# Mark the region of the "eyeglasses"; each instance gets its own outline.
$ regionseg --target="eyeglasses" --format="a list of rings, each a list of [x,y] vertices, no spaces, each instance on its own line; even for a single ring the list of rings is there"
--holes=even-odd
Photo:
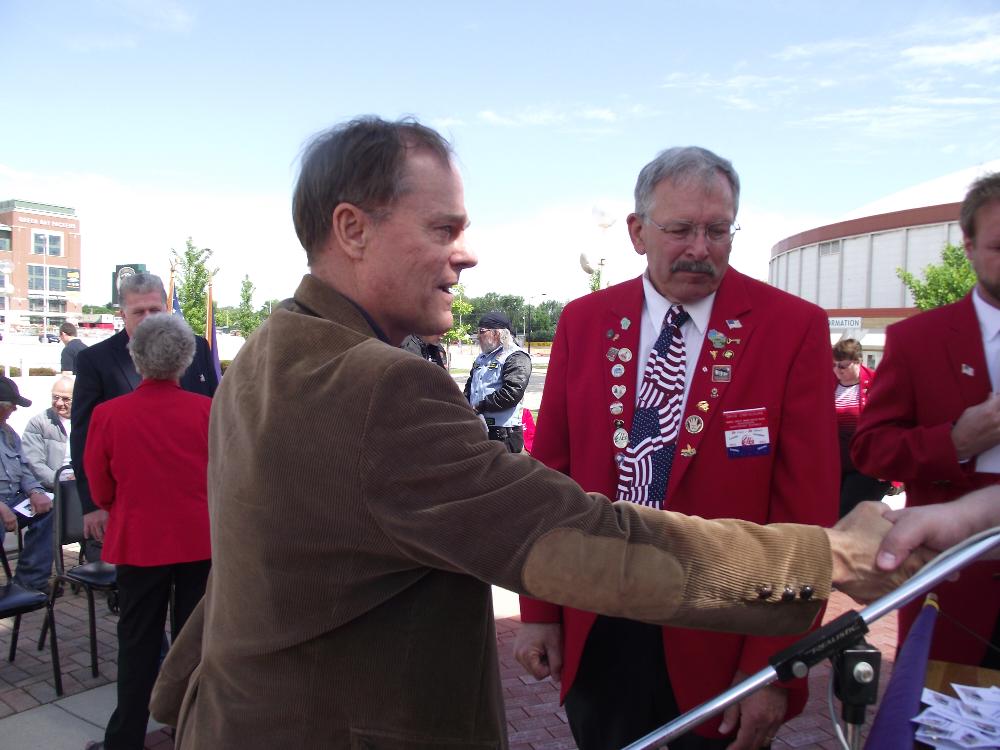
[[[491,332],[496,329],[479,328],[478,330],[478,334],[482,334]]]
[[[53,401],[71,403],[72,401],[72,396],[67,396],[53,395],[52,398]]]
[[[709,244],[722,246],[731,243],[736,233],[740,228],[738,224],[727,222],[717,222],[703,225],[682,221],[672,222],[666,225],[661,225],[649,217],[643,216],[646,220],[664,233],[669,241],[679,244],[692,242],[696,239],[699,229],[703,230],[705,240]]]
[[[850,368],[857,363],[850,361],[840,361],[833,364],[834,368],[838,370],[846,370]]]

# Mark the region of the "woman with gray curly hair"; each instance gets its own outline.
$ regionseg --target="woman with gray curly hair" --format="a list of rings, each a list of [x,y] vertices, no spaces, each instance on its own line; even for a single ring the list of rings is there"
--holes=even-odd
[[[109,513],[101,558],[117,565],[120,604],[117,706],[107,726],[104,741],[91,746],[140,750],[144,743],[150,695],[157,675],[168,601],[174,588],[174,640],[203,594],[210,566],[210,549],[207,495],[208,424],[211,399],[181,389],[178,381],[195,356],[195,335],[180,316],[154,314],[141,321],[127,345],[142,382],[134,392],[102,403],[94,409],[83,460],[94,502]]]

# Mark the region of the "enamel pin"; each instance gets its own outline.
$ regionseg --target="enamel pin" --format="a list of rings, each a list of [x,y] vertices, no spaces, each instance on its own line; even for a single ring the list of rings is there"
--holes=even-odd
[[[622,318],[620,322],[620,327],[624,330],[628,330],[632,322],[627,318]]]
[[[624,348],[619,349],[617,353],[618,357],[622,362],[626,363],[632,360],[632,353],[630,349],[626,347],[622,347]]]
[[[623,397],[627,390],[625,385],[616,384],[611,387],[612,394],[616,399],[620,399]]]
[[[741,321],[738,319],[726,320],[727,328],[734,329],[738,329],[742,327]]]
[[[619,401],[615,401],[610,404],[610,414],[617,416],[623,414],[623,404]]]
[[[711,378],[713,382],[731,382],[732,366],[730,365],[714,365],[712,368],[712,374]]]
[[[701,417],[697,415],[691,415],[685,419],[685,429],[692,434],[697,434],[701,432],[704,426],[704,423]]]
[[[611,369],[611,373],[613,377],[619,377],[623,376],[625,369],[623,365],[619,363],[614,365]]]
[[[620,449],[623,449],[627,447],[629,438],[628,432],[622,428],[619,428],[615,430],[613,437],[613,442],[616,447]]]
[[[697,453],[696,449],[689,444],[687,444],[680,452],[681,456],[687,458],[693,457]]]
[[[619,350],[615,347],[610,347],[606,354],[607,359],[611,362],[614,362],[618,354]]]
[[[975,372],[973,367],[967,364],[963,363],[961,366],[962,375],[973,377]]]
[[[697,408],[704,412],[708,412],[710,408],[709,402],[702,400],[697,403]]]

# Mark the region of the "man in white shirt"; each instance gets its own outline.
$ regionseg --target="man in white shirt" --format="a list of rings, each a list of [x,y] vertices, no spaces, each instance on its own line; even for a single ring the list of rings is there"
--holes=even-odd
[[[851,445],[851,457],[861,473],[905,482],[908,507],[953,501],[971,490],[1000,484],[1000,203],[1000,172],[981,177],[970,188],[959,212],[966,254],[977,277],[975,288],[961,300],[896,323],[887,329],[886,351]],[[944,584],[937,589],[942,611],[947,614],[936,626],[930,658],[1000,668],[1000,563],[981,563],[963,570],[960,580]],[[900,611],[899,638],[904,638],[920,607],[918,602]]]

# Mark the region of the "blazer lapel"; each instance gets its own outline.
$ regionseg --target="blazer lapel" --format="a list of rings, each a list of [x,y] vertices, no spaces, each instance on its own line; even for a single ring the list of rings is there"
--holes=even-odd
[[[621,294],[605,310],[602,329],[591,334],[602,338],[599,347],[601,359],[599,364],[604,374],[604,392],[602,400],[602,408],[607,419],[608,431],[605,439],[613,446],[616,456],[625,446],[614,440],[617,430],[624,430],[626,443],[635,410],[636,384],[639,370],[646,364],[640,360],[639,347],[643,308],[642,282],[640,277],[623,289]]]
[[[123,330],[120,334],[120,338],[112,349],[113,357],[123,376],[124,381],[128,383],[130,390],[135,390],[141,381],[141,378],[136,370],[127,348],[128,337]]]
[[[945,339],[949,370],[953,375],[962,404],[966,407],[980,403],[986,399],[991,389],[987,364],[983,347],[981,331],[970,293],[952,308],[949,324],[951,331]]]
[[[741,376],[740,364],[754,330],[751,303],[741,274],[730,268],[726,273],[716,295],[699,357],[684,410],[666,495],[667,506],[700,448],[702,440],[721,416],[726,391],[732,381]]]

